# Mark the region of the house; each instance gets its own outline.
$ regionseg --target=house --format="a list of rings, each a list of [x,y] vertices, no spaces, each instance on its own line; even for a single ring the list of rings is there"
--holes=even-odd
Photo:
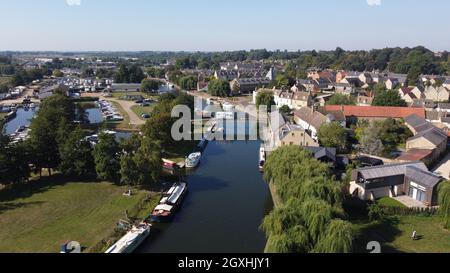
[[[388,118],[401,119],[405,118],[411,115],[415,114],[420,117],[425,118],[425,108],[396,107],[367,106],[338,106],[328,105],[324,107],[326,111],[343,111],[348,123],[355,123],[358,119],[371,120],[383,120]]]
[[[424,108],[428,111],[435,109],[437,105],[434,101],[426,99],[413,99],[413,101],[410,105],[410,107],[420,108]],[[413,94],[411,93],[410,93],[411,95]]]
[[[415,101],[413,100],[418,98],[416,96],[413,92],[412,94],[412,90],[415,88],[409,87],[403,87],[399,88],[399,93],[401,98],[407,102],[409,104],[411,104]]]
[[[436,88],[432,86],[430,86],[426,88],[424,94],[427,100],[428,99],[437,102],[445,102],[449,101],[450,97],[449,91],[444,87],[441,86],[441,87]]]
[[[215,71],[214,76],[217,79],[231,81],[240,77],[239,72],[235,70],[218,70],[220,71]]]
[[[345,83],[350,85],[355,88],[357,87],[361,87],[365,84],[360,80],[359,76],[351,77],[347,76],[346,78],[339,82],[341,83]]]
[[[330,88],[335,91],[336,95],[337,94],[351,95],[352,94],[354,90],[352,85],[341,81],[340,83],[333,83],[329,85],[329,89]]]
[[[374,98],[375,97],[363,95],[358,95],[357,100],[357,105],[360,106],[371,106],[373,102]]]
[[[314,146],[315,147],[308,146],[303,148],[312,153],[315,159],[325,163],[330,163],[335,164],[337,160],[337,155],[336,157],[337,152],[336,148],[329,148]]]
[[[311,134],[312,138],[316,141],[318,141],[318,135],[317,135],[320,128],[323,124],[331,122],[328,117],[317,111],[316,111],[312,108],[306,107],[304,107],[297,110],[294,113],[294,121],[299,125],[307,130],[311,132]]]
[[[303,107],[309,107],[313,105],[313,98],[310,92],[306,92],[296,91],[298,92],[294,92],[292,97],[292,101],[291,105],[292,105],[291,109],[299,109]]]
[[[247,94],[252,92],[259,88],[266,86],[270,84],[270,80],[267,78],[237,78],[230,82],[230,87],[233,91],[235,87],[241,94]]]
[[[392,90],[399,86],[400,84],[399,80],[396,78],[390,77],[385,81],[385,85],[388,90]]]
[[[34,92],[34,97],[38,98],[39,100],[43,100],[53,95],[56,90],[61,88],[62,89],[67,92],[67,88],[65,88],[62,86],[58,84],[54,84],[56,85],[46,86],[44,86]]]
[[[374,82],[371,74],[366,72],[362,73],[361,73],[358,78],[359,78],[359,79],[362,83],[370,85]]]
[[[443,87],[448,88],[446,89],[450,90],[450,78],[448,79],[443,83]]]
[[[282,146],[294,145],[301,146],[309,146],[318,147],[319,145],[316,140],[313,139],[303,127],[296,125],[292,124],[285,119],[278,111],[270,113],[269,125],[268,127],[270,139],[267,143],[270,148],[275,149]]]
[[[414,94],[414,96],[418,99],[426,98],[425,97],[424,93],[425,89],[425,88],[421,86],[417,86],[413,88],[410,92],[410,93]]]
[[[319,147],[319,145],[308,133],[305,129],[300,126],[296,125],[289,124],[288,129],[289,130],[282,131],[282,134],[280,135],[279,146],[285,146],[294,145],[303,147],[306,146],[315,147]]]
[[[427,121],[423,118],[416,115],[412,115],[405,118],[405,123],[408,128],[413,132],[414,136],[408,139],[406,145],[407,152],[415,149],[432,151],[432,155],[429,159],[433,161],[437,160],[441,155],[445,153],[447,148],[448,138],[447,134],[442,130],[436,127]]]
[[[437,188],[442,179],[430,172],[428,170],[424,163],[420,162],[412,162],[408,163],[404,163],[380,166],[358,169],[354,170],[352,174],[350,188],[350,194],[362,200],[370,201],[374,201],[380,198],[387,197],[394,197],[406,195],[426,206],[433,206],[437,204]]]

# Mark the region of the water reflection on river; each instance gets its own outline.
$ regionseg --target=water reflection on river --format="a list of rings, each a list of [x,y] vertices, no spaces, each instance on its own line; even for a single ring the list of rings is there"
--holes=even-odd
[[[268,187],[258,170],[258,153],[260,145],[260,141],[242,141],[222,142],[210,142],[202,158],[201,165],[187,177],[189,184],[189,192],[180,210],[175,217],[172,223],[158,225],[154,227],[151,236],[141,247],[137,252],[152,253],[199,253],[203,252],[222,253],[260,253],[264,251],[266,240],[264,234],[259,229],[263,217],[272,209],[273,205]]]

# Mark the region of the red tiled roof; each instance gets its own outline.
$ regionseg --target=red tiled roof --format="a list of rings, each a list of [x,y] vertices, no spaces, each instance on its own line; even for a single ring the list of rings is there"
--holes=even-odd
[[[433,152],[432,150],[412,149],[405,153],[404,153],[399,157],[395,160],[402,161],[410,161],[412,162],[417,161],[421,161],[431,156]]]
[[[346,117],[351,117],[351,116],[363,118],[405,118],[409,116],[414,114],[422,118],[426,118],[425,113],[425,108],[395,107],[391,107],[369,106],[338,106],[330,105],[325,107],[325,111],[336,111],[343,110]]]

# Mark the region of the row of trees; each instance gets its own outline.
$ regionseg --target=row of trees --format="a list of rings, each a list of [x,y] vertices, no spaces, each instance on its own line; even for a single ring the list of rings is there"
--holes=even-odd
[[[193,99],[183,94],[166,94],[161,96],[160,102],[155,108],[154,114],[144,126],[142,135],[134,135],[129,139],[118,143],[113,135],[100,133],[98,143],[93,149],[90,142],[85,139],[86,132],[73,122],[80,114],[73,101],[58,92],[57,94],[44,100],[40,107],[39,114],[32,122],[29,140],[11,145],[9,137],[1,135],[0,142],[0,149],[3,151],[0,156],[0,182],[7,184],[22,183],[27,181],[32,171],[42,174],[42,169],[47,169],[50,175],[56,170],[67,176],[76,177],[95,177],[100,180],[135,185],[152,185],[157,182],[161,171],[161,152],[169,148],[173,143],[171,135],[171,127],[176,120],[170,116],[173,106],[183,104],[193,108]]]
[[[120,64],[118,69],[114,75],[114,81],[117,83],[140,83],[145,77],[144,73],[140,66],[139,66],[135,64],[127,64],[121,63],[123,64]]]
[[[331,177],[329,166],[314,159],[312,155],[300,147],[292,146],[287,146],[278,149],[270,155],[266,163],[264,178],[273,185],[282,204],[264,219],[262,227],[268,237],[267,251],[277,253],[348,253],[352,251],[353,234],[351,224],[345,220],[345,215],[342,205],[343,198],[339,183]]]
[[[413,48],[391,48],[377,49],[369,51],[346,51],[341,48],[337,48],[333,51],[298,51],[294,52],[280,51],[268,51],[264,49],[258,50],[226,52],[202,53],[185,54],[184,56],[177,58],[176,65],[179,69],[189,68],[212,69],[218,69],[220,63],[230,61],[277,60],[290,60],[290,65],[289,74],[294,77],[304,75],[306,70],[312,67],[324,69],[330,68],[338,70],[341,69],[345,70],[368,71],[377,70],[384,71],[388,70],[395,73],[412,74],[418,73],[427,74],[450,74],[450,64],[449,53],[445,52],[440,55],[436,55],[431,51],[421,46]]]
[[[37,68],[29,70],[20,69],[16,71],[12,77],[11,82],[12,85],[15,86],[25,85],[30,83],[35,80],[39,80],[43,78],[45,76],[50,76],[53,72],[46,67],[41,67],[43,68]]]

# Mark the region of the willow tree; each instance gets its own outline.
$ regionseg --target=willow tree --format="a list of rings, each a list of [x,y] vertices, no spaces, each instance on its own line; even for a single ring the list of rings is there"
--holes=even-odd
[[[439,199],[440,211],[443,217],[444,221],[444,226],[446,229],[450,229],[450,182],[446,181],[439,186]]]
[[[314,248],[313,252],[318,253],[349,253],[352,251],[353,241],[353,234],[352,227],[350,223],[339,219],[333,219],[328,225],[326,230],[324,234]]]
[[[305,221],[311,240],[314,244],[319,241],[320,236],[325,233],[327,227],[329,223],[333,218],[333,210],[331,206],[322,200],[315,199],[311,199],[304,202],[300,209]]]

